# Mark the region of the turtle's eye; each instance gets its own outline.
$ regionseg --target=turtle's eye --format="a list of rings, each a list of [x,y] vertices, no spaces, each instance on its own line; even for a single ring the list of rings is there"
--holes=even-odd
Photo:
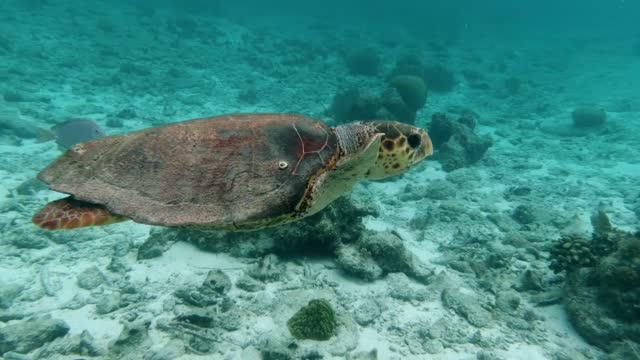
[[[418,148],[421,144],[421,138],[419,134],[413,133],[414,134],[410,134],[407,138],[408,143],[411,148],[414,149]]]

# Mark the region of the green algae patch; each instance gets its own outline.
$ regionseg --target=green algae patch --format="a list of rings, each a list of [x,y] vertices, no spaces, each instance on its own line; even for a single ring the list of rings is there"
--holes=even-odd
[[[303,307],[287,321],[287,325],[292,336],[298,339],[305,339],[321,341],[325,341],[331,338],[336,333],[337,323],[335,313],[331,305],[327,300],[321,299],[315,299],[310,301],[307,305]]]

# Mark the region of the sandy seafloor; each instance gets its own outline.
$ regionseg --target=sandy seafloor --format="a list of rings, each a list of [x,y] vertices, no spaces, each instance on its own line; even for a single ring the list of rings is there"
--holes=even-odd
[[[379,359],[593,359],[603,353],[582,340],[569,324],[561,303],[537,307],[534,296],[562,288],[562,275],[549,271],[546,253],[538,256],[524,250],[558,238],[563,232],[591,232],[589,216],[599,209],[605,209],[615,226],[629,231],[637,228],[640,209],[638,178],[640,171],[640,59],[630,54],[631,39],[586,34],[560,35],[539,34],[537,39],[494,41],[490,38],[463,39],[447,47],[446,64],[456,74],[468,68],[482,74],[490,89],[474,89],[459,75],[453,92],[429,94],[427,106],[418,112],[418,125],[426,126],[433,112],[468,108],[478,115],[478,133],[492,136],[494,144],[479,163],[446,174],[437,161],[428,161],[396,181],[358,184],[352,197],[378,205],[380,216],[365,219],[368,228],[394,230],[403,238],[406,247],[440,275],[429,285],[405,279],[410,287],[427,295],[403,300],[391,295],[397,276],[366,282],[343,275],[330,258],[283,260],[288,275],[252,293],[233,287],[228,295],[248,311],[237,329],[225,333],[213,353],[201,356],[182,349],[167,359],[258,359],[260,339],[270,333],[286,335],[281,318],[297,308],[316,292],[331,292],[347,316],[365,299],[376,299],[382,310],[367,326],[356,324],[348,351],[333,353],[336,359],[376,349]],[[16,8],[14,12],[0,14],[0,32],[8,43],[0,56],[0,92],[19,95],[19,102],[11,96],[0,97],[1,115],[27,127],[47,127],[68,117],[94,118],[110,135],[179,120],[236,112],[297,112],[330,121],[326,111],[335,93],[353,86],[374,90],[384,85],[384,75],[375,78],[349,75],[339,51],[356,42],[366,42],[381,50],[385,75],[403,49],[417,47],[424,58],[442,61],[414,34],[367,28],[340,29],[292,22],[288,32],[270,28],[268,23],[253,27],[222,19],[193,18],[191,24],[156,26],[163,13],[144,17],[137,8],[117,12],[112,18],[95,14],[108,9],[33,12]],[[146,353],[161,352],[172,336],[156,328],[157,319],[170,316],[176,288],[199,285],[210,269],[221,269],[235,282],[249,263],[230,254],[205,252],[185,242],[176,242],[160,257],[137,261],[135,248],[145,242],[151,227],[130,222],[51,235],[31,226],[30,215],[43,204],[62,195],[44,189],[22,196],[15,190],[61,153],[56,144],[5,135],[0,140],[0,284],[20,287],[20,295],[3,314],[50,315],[69,324],[69,336],[88,330],[98,345],[107,350],[120,333],[128,317],[148,318],[151,322]],[[502,289],[519,289],[520,276],[530,269],[540,276],[542,289],[517,291],[532,327],[522,331],[491,305],[495,300],[482,287],[477,276],[448,267],[446,259],[468,256],[472,248],[463,246],[473,237],[482,247],[514,257],[510,265],[492,278]],[[477,328],[442,304],[440,293],[447,286],[477,298],[477,303],[495,314],[488,326]],[[569,128],[574,107],[593,102],[607,111],[607,130],[588,132],[582,136],[564,136],[553,128]],[[105,294],[121,291],[124,282],[142,295],[139,301],[102,316],[95,312],[96,302]],[[463,340],[437,339],[417,350],[411,334],[420,326],[426,327],[442,321]],[[103,271],[105,282],[93,290],[81,289],[76,278],[92,265]],[[525,204],[535,211],[535,223],[526,230],[510,218],[514,207]],[[116,249],[124,249],[125,275],[106,270]],[[136,112],[119,129],[106,126],[107,119],[128,108]],[[524,81],[517,94],[507,94],[502,84],[511,75]],[[526,197],[504,196],[514,186],[527,186],[532,192]],[[25,238],[46,242],[37,250],[14,245]],[[243,101],[239,94],[249,87],[255,89],[256,102]],[[432,213],[428,226],[416,226],[412,218]],[[493,63],[504,63],[505,72],[491,71]],[[446,195],[430,196],[430,183]],[[308,346],[328,351],[325,345],[308,341]],[[323,51],[326,55],[305,57],[304,52]],[[51,355],[51,358],[74,359],[80,355]],[[385,47],[391,41],[408,46]]]

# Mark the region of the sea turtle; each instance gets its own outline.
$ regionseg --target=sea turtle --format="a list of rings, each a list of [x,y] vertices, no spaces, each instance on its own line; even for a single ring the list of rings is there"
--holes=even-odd
[[[407,124],[389,121],[359,122],[331,127],[320,121],[294,114],[237,114],[181,122],[76,144],[37,175],[53,190],[71,195],[49,203],[32,217],[33,223],[45,229],[54,230],[108,224],[129,219],[139,223],[168,226],[190,226],[226,230],[254,230],[292,221],[314,214],[348,191],[361,179],[379,179],[402,173],[432,153],[432,143],[424,130]]]

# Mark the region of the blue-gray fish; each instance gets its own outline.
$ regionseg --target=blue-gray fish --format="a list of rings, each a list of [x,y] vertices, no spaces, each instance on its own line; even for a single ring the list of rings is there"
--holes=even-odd
[[[105,132],[100,127],[95,121],[89,119],[77,118],[73,118],[56,125],[51,128],[52,138],[61,146],[65,148],[69,148],[74,145],[83,142],[100,138],[106,136]]]

